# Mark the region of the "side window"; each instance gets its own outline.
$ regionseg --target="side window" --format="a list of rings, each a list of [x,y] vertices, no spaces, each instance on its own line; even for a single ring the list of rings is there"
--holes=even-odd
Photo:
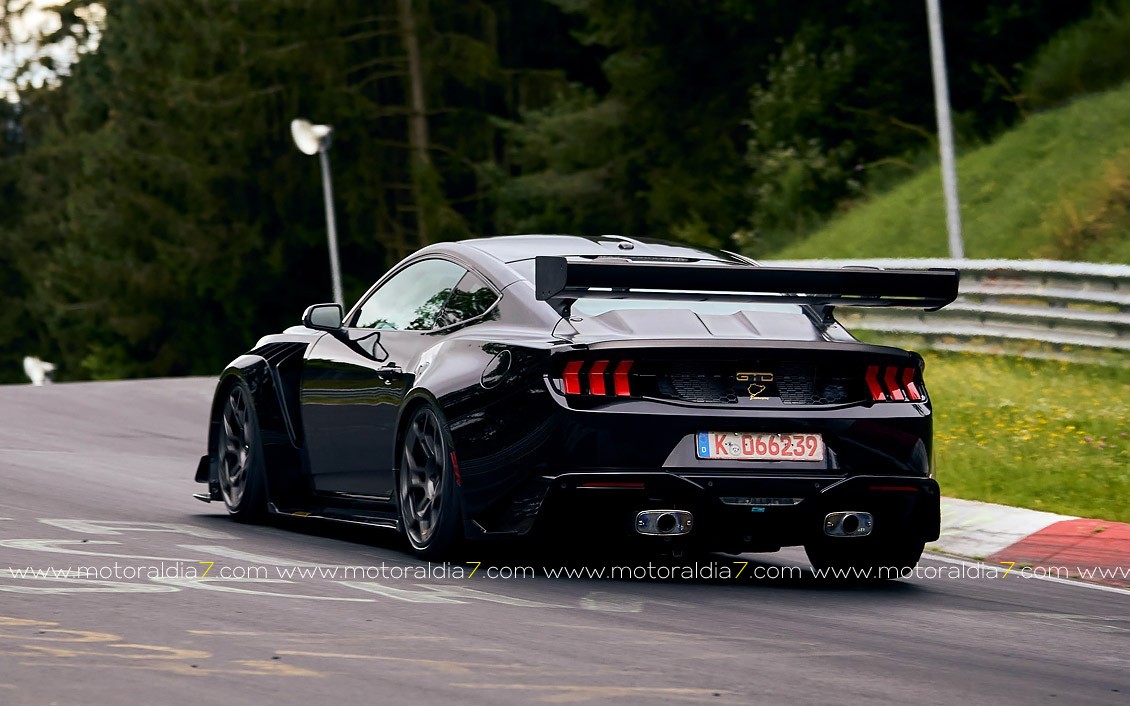
[[[355,320],[354,327],[405,330],[429,330],[435,327],[437,317],[460,279],[466,273],[466,269],[449,261],[438,259],[426,259],[409,266],[395,275],[374,292],[363,304]]]
[[[489,286],[478,276],[471,272],[467,272],[459,282],[440,315],[437,326],[449,326],[483,314],[493,305],[498,298],[493,289]]]

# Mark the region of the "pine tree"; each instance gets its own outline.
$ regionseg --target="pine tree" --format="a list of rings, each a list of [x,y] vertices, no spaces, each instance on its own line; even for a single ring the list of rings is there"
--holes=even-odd
[[[490,231],[493,215],[481,177],[498,158],[497,117],[511,117],[508,85],[523,67],[503,67],[497,48],[500,3],[414,0],[406,25],[399,0],[350,0],[331,4],[309,0],[265,0],[243,3],[215,0],[108,0],[97,51],[83,57],[58,85],[23,92],[21,125],[28,147],[10,171],[24,209],[5,237],[28,256],[16,266],[24,280],[17,286],[65,378],[210,373],[249,346],[261,334],[293,323],[305,305],[330,298],[322,202],[317,165],[292,147],[288,124],[297,115],[334,124],[333,166],[346,296],[358,297],[386,267],[421,244]],[[64,12],[82,12],[81,2],[64,6]]]

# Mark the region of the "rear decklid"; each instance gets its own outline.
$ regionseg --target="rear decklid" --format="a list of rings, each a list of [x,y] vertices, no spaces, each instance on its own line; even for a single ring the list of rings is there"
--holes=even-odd
[[[821,341],[826,339],[821,330],[799,305],[733,304],[729,310],[706,311],[701,303],[650,302],[648,308],[602,309],[613,302],[594,302],[584,301],[571,305],[569,321],[560,323],[555,333],[577,344],[588,344],[602,341],[638,339],[652,341],[743,341],[748,340]]]

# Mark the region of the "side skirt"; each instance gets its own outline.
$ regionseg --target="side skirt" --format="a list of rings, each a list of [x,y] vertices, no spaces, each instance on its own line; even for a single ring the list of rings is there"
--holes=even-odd
[[[320,507],[311,509],[293,508],[279,508],[274,502],[268,502],[268,511],[271,515],[304,519],[326,520],[336,522],[388,529],[400,531],[400,522],[395,513],[364,510],[351,510],[329,507]]]

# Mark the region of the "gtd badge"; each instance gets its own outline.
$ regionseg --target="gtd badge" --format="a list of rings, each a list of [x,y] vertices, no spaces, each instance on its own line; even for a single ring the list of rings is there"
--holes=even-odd
[[[772,382],[775,379],[773,373],[765,372],[738,372],[736,378],[737,382],[745,382],[749,383],[747,389],[751,400],[759,398],[767,389],[766,383]]]

